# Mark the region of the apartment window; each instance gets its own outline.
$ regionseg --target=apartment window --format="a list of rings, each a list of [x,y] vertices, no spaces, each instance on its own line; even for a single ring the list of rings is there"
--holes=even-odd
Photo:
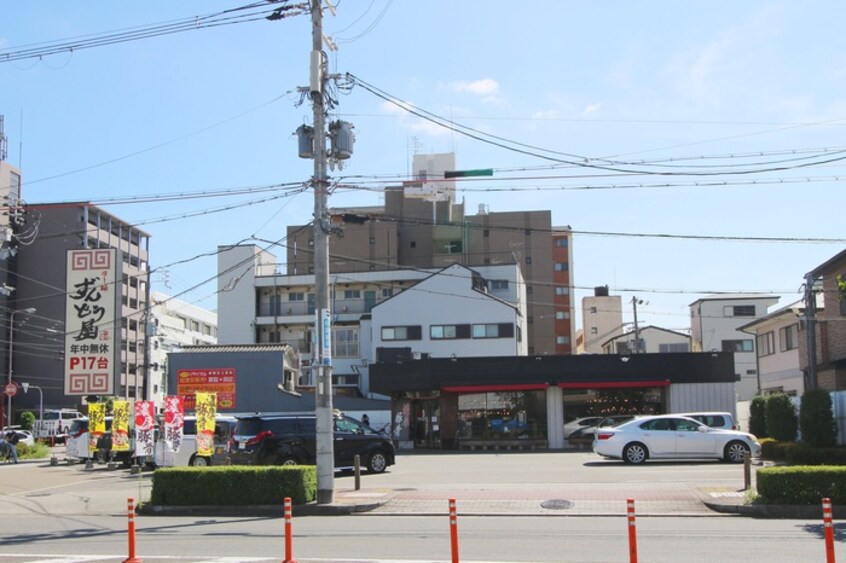
[[[533,286],[529,285],[526,286],[526,291],[527,295],[529,295],[533,294]]]
[[[416,241],[410,241],[410,248],[416,248]]]
[[[430,337],[432,340],[451,339],[457,339],[457,325],[432,325],[430,328]]]
[[[798,324],[794,324],[780,329],[779,330],[780,351],[784,352],[798,347]]]
[[[200,330],[200,326],[199,322],[195,320],[191,320],[191,331],[195,332],[199,332]]]
[[[556,320],[568,320],[570,317],[570,313],[565,311],[556,311],[555,316]]]
[[[381,293],[383,298],[388,298],[393,296],[393,289],[391,288],[382,288],[382,289]]]
[[[360,290],[344,290],[344,299],[346,300],[355,299],[359,299],[361,298],[361,294]]]
[[[421,340],[422,336],[422,327],[419,325],[413,325],[411,326],[399,326],[383,327],[381,330],[382,341],[388,341],[415,340]]]
[[[483,232],[483,237],[488,238],[490,235],[490,230],[488,229],[484,229]]]
[[[771,355],[775,353],[775,335],[773,331],[770,331],[757,336],[758,355],[761,357]]]
[[[561,248],[567,248],[568,246],[568,239],[566,238],[559,238],[555,239],[555,246]]]
[[[304,293],[302,292],[292,292],[288,293],[288,300],[289,302],[296,301],[304,301]]]
[[[597,335],[598,333],[598,327],[591,327],[590,331],[592,335]]]
[[[597,313],[597,307],[593,306],[592,305],[589,309],[589,312],[593,314]]]
[[[137,331],[138,329],[138,321],[136,320],[130,320],[129,323],[129,330],[132,331]]]
[[[726,340],[722,341],[722,352],[753,352],[754,348],[753,339],[739,339],[737,340]]]
[[[370,245],[375,245],[376,242],[375,237],[370,237],[369,242]]]
[[[359,336],[357,328],[335,328],[333,331],[333,339],[332,343],[333,349],[333,356],[337,358],[357,358],[360,356],[359,351]]]
[[[554,265],[554,270],[558,272],[568,271],[568,263],[564,262],[556,262]]]
[[[473,338],[477,339],[492,338],[510,338],[514,336],[514,325],[510,323],[499,323],[495,324],[474,324],[472,327]]]
[[[489,284],[490,290],[506,290],[509,288],[509,284],[508,280],[490,280]]]
[[[689,347],[688,343],[660,343],[659,346],[659,353],[681,353],[689,351]]]
[[[741,305],[739,306],[724,306],[724,316],[729,317],[755,317],[755,305]]]
[[[212,334],[212,328],[210,325],[204,324],[202,326],[202,333],[207,336],[211,336]]]
[[[525,259],[525,261],[527,265],[531,265],[532,263],[532,258],[531,256],[527,256]]]
[[[557,336],[556,339],[556,344],[561,345],[565,345],[570,344],[570,337],[564,336]]]
[[[569,295],[569,287],[565,286],[556,286],[555,289],[555,295],[563,296],[564,295]]]

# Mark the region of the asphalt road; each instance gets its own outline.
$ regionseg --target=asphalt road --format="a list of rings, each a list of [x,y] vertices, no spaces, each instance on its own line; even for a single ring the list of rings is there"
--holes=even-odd
[[[743,482],[741,466],[714,463],[652,463],[639,467],[604,461],[588,452],[546,452],[404,455],[386,474],[361,476],[362,489],[355,492],[351,475],[336,478],[336,499],[381,497],[384,503],[374,511],[347,516],[313,516],[294,518],[294,555],[297,561],[449,561],[451,550],[446,498],[457,498],[459,549],[462,561],[558,561],[593,562],[628,561],[628,528],[625,517],[625,499],[635,497],[638,509],[637,534],[640,561],[658,562],[701,561],[751,561],[765,556],[770,563],[825,560],[821,521],[759,520],[713,513],[702,505],[702,495],[710,492],[737,493]],[[0,563],[123,561],[128,554],[126,499],[149,499],[151,472],[133,475],[128,471],[29,462],[0,468]],[[284,522],[278,518],[201,516],[138,516],[136,550],[142,560],[193,562],[278,561],[284,559]],[[565,501],[560,509],[540,506],[548,500]],[[838,527],[838,545],[844,532]]]

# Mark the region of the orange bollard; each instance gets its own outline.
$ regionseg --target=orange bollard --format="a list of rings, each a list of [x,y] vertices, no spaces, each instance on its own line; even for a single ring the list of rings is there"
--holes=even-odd
[[[459,563],[458,546],[457,516],[455,499],[449,499],[449,513],[450,529],[451,547],[452,563]]]
[[[142,559],[135,556],[135,516],[134,499],[129,497],[128,502],[128,558],[123,561],[123,563],[141,563]]]
[[[293,559],[292,550],[293,537],[292,536],[292,502],[290,497],[285,497],[284,502],[285,535],[285,558],[283,563],[296,563],[296,559]]]
[[[637,543],[635,517],[635,507],[633,499],[627,499],[627,511],[628,529],[629,547],[630,563],[637,563]]]
[[[822,500],[824,527],[826,549],[826,558],[827,563],[835,563],[834,542],[834,533],[832,521],[832,509],[831,500],[828,498],[823,498]]]

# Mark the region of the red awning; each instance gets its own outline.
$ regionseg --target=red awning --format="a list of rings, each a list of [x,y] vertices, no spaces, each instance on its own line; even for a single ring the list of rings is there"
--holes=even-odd
[[[510,384],[488,385],[443,386],[440,390],[446,392],[465,393],[477,393],[486,392],[509,391],[523,391],[544,390],[550,386],[544,382],[537,384]]]
[[[670,385],[669,380],[655,380],[653,381],[616,381],[612,382],[606,381],[582,382],[562,383],[558,383],[558,387],[564,389],[597,389],[620,388],[666,387]]]

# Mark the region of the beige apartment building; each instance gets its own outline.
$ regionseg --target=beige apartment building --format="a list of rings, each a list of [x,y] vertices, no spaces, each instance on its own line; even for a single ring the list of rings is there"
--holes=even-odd
[[[416,268],[441,268],[456,263],[469,267],[508,264],[519,264],[526,284],[528,354],[569,354],[573,352],[574,323],[572,305],[572,234],[569,227],[552,227],[551,210],[492,212],[482,204],[476,215],[466,215],[465,204],[455,202],[454,180],[444,180],[444,171],[454,169],[454,154],[441,155],[415,155],[416,180],[384,190],[384,206],[332,209],[332,224],[343,236],[330,235],[330,270],[332,274]],[[287,237],[287,275],[313,274],[313,231],[310,225],[288,226]]]

